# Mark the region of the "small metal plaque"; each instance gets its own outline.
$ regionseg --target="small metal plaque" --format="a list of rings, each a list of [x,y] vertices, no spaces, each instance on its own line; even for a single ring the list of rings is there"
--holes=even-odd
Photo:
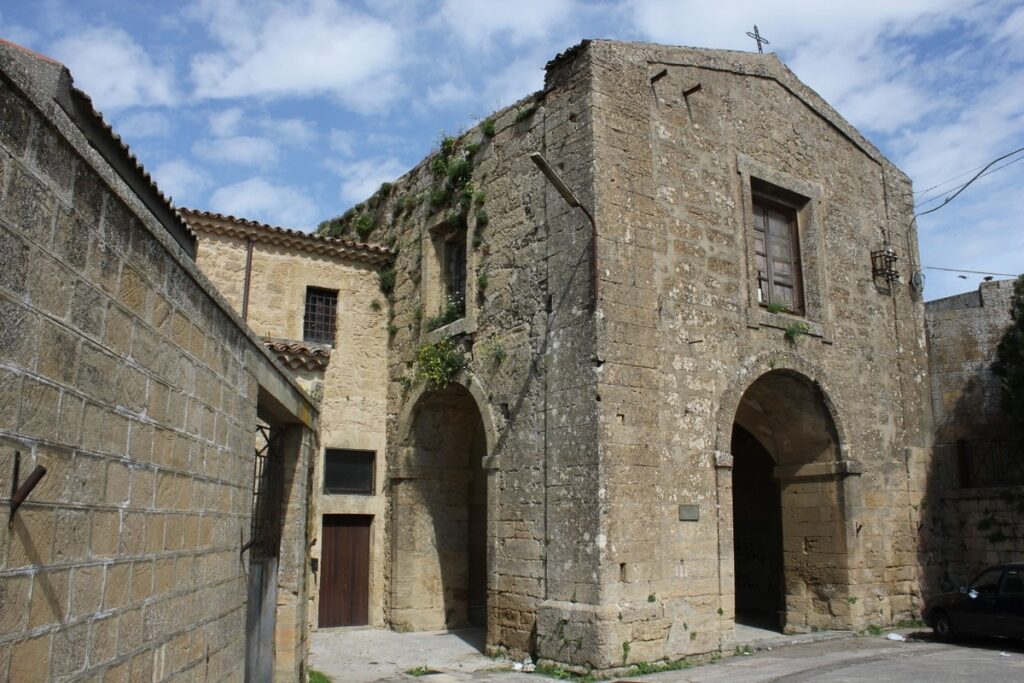
[[[694,522],[699,521],[699,505],[693,504],[678,505],[678,513],[680,521],[689,521]]]

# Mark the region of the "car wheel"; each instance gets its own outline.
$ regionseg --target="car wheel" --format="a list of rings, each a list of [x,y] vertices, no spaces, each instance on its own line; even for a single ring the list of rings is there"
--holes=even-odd
[[[952,623],[948,615],[944,612],[937,612],[934,616],[934,621],[933,632],[938,640],[946,642],[953,640],[955,634]]]

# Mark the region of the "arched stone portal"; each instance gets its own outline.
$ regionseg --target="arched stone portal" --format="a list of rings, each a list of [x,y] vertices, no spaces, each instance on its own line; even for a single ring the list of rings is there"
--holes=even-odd
[[[392,543],[391,624],[398,630],[442,630],[487,625],[487,477],[482,465],[487,452],[487,437],[479,408],[468,390],[457,383],[443,389],[425,392],[415,402],[392,475]]]
[[[762,375],[745,390],[734,417],[731,448],[733,459],[733,529],[736,613],[737,622],[794,632],[835,627],[848,621],[848,569],[844,507],[840,441],[827,401],[819,386],[800,373],[789,370],[773,370]]]

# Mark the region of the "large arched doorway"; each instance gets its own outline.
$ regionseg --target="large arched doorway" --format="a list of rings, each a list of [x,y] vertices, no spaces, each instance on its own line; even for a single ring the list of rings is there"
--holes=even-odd
[[[848,615],[848,580],[841,469],[835,466],[840,459],[840,441],[822,389],[803,375],[790,370],[773,370],[761,376],[745,390],[736,412],[732,433],[733,475],[733,526],[736,622],[794,632],[834,626]]]
[[[487,452],[485,431],[481,414],[472,395],[462,385],[450,384],[444,389],[426,392],[416,401],[392,477],[393,547],[391,623],[398,630],[444,630],[486,625],[487,605],[487,477],[482,465]]]

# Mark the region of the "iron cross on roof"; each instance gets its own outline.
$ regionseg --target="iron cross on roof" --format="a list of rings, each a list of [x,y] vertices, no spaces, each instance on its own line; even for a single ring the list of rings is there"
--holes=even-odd
[[[754,25],[754,32],[746,32],[746,35],[750,37],[756,41],[758,49],[758,52],[763,54],[763,45],[771,44],[768,40],[762,37],[759,32],[758,27]]]

